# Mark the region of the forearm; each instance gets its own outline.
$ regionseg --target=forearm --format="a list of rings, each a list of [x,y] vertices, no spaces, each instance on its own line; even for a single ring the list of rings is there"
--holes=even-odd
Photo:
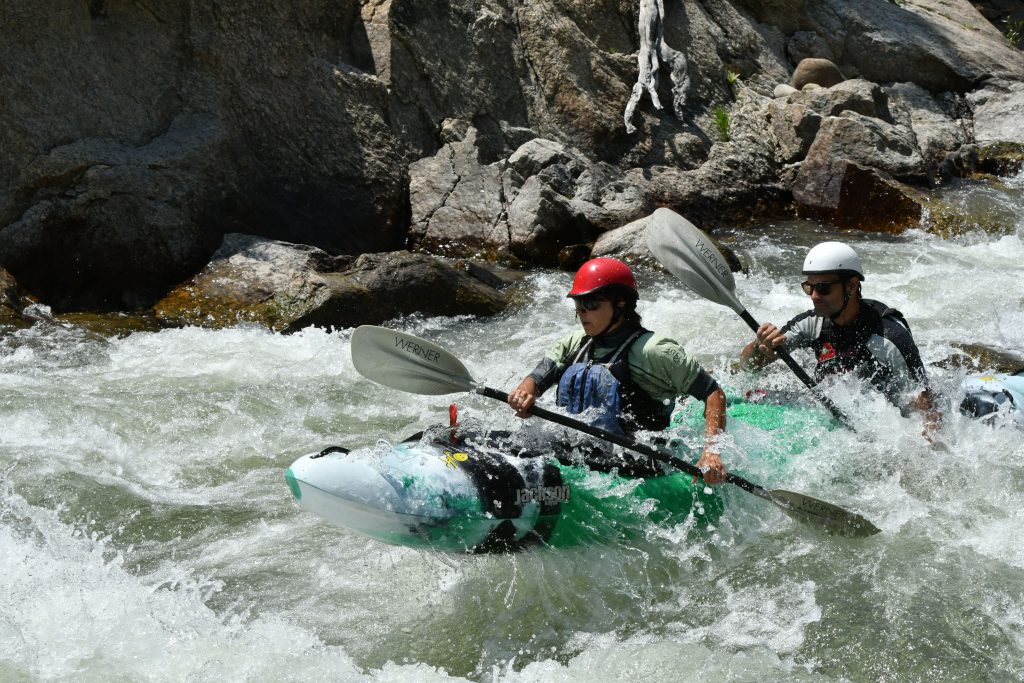
[[[719,388],[709,395],[705,402],[705,429],[706,447],[708,451],[718,452],[718,437],[726,430],[726,397],[723,391]]]

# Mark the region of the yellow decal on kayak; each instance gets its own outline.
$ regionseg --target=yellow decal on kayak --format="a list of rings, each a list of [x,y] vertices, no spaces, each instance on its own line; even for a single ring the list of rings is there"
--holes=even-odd
[[[445,450],[443,453],[443,459],[447,467],[457,468],[459,462],[464,462],[469,459],[469,455],[464,452]]]
[[[993,376],[983,376],[979,378],[982,381],[994,381],[997,379]]]

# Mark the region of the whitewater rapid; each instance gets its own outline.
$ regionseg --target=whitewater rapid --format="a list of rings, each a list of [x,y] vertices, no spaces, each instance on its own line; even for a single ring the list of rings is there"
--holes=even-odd
[[[904,419],[879,397],[841,382],[831,387],[833,398],[858,421],[859,433],[824,429],[807,435],[810,447],[780,467],[763,462],[764,452],[786,450],[767,434],[737,425],[726,459],[759,483],[804,492],[861,513],[883,530],[868,540],[822,535],[737,489],[723,490],[728,510],[718,527],[700,535],[685,526],[648,525],[640,537],[621,543],[493,556],[453,556],[382,545],[333,527],[302,511],[292,500],[282,472],[298,456],[334,443],[350,447],[401,438],[444,419],[453,401],[463,415],[511,428],[519,424],[506,407],[478,396],[412,396],[372,384],[354,372],[350,355],[351,330],[308,329],[286,337],[251,326],[219,331],[191,328],[108,338],[44,318],[30,329],[0,333],[0,680],[438,680],[456,677],[518,681],[585,680],[1019,680],[1024,674],[1024,552],[1017,537],[1024,525],[1024,444],[1020,431],[974,424],[954,411],[958,387],[967,370],[946,363],[962,344],[982,344],[1024,357],[1024,222],[998,235],[973,232],[945,239],[918,230],[897,236],[836,233],[790,223],[719,235],[747,264],[750,272],[737,278],[737,294],[755,318],[780,324],[807,307],[798,267],[811,242],[840,236],[858,248],[867,269],[864,293],[901,310],[908,319],[934,387],[951,406],[937,449],[921,438],[921,418]],[[515,308],[493,319],[408,317],[388,323],[451,349],[486,384],[507,390],[534,366],[546,347],[576,324],[564,297],[571,275],[543,270],[517,284]],[[645,325],[677,339],[724,383],[738,391],[758,387],[801,389],[782,366],[755,376],[730,372],[751,332],[730,310],[698,298],[663,273],[639,271]],[[1017,177],[996,198],[1019,207],[1022,181]]]

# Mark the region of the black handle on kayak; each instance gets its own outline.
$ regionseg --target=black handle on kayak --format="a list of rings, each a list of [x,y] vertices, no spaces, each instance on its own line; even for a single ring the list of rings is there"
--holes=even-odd
[[[610,432],[552,411],[534,405],[528,412],[537,417],[572,428],[648,456],[658,461],[663,462],[690,475],[703,478],[703,473],[699,468],[673,454],[650,447],[622,435]],[[762,487],[746,480],[736,474],[727,473],[726,481],[756,495],[771,499],[769,492]],[[508,393],[488,387],[478,387],[475,391],[481,395],[508,403]]]
[[[817,384],[791,356],[785,349],[776,348],[775,353],[811,391],[814,396],[830,411],[835,418],[847,428],[856,433],[856,430],[847,416],[825,395],[819,390]],[[761,325],[744,309],[739,315],[755,333]]]

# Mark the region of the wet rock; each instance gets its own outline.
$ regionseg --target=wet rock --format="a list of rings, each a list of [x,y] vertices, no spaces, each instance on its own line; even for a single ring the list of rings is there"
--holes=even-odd
[[[222,327],[244,322],[258,323],[279,331],[290,331],[311,325],[343,327],[379,323],[396,316],[417,313],[432,315],[474,314],[487,316],[501,311],[507,303],[503,294],[451,265],[427,255],[407,252],[380,253],[335,257],[313,247],[230,233],[205,269],[187,283],[178,287],[154,306],[154,313],[166,325],[192,325]]]
[[[977,169],[982,172],[998,176],[1006,176],[1018,174],[1024,167],[1024,143],[1004,142],[982,146],[978,151]]]
[[[815,84],[825,88],[841,83],[845,78],[834,63],[827,59],[809,57],[801,60],[794,71],[790,85],[799,91],[809,84]]]
[[[1009,350],[982,344],[953,342],[956,352],[936,364],[947,369],[964,369],[972,373],[983,372],[1014,373],[1024,368],[1024,355],[1017,351]]]
[[[809,157],[800,168],[793,193],[801,215],[833,224],[843,228],[852,228],[869,231],[894,232],[921,225],[922,205],[906,193],[903,186],[882,172],[842,158]]]
[[[160,330],[163,326],[159,319],[152,314],[112,313],[98,313],[75,312],[57,315],[53,318],[56,322],[70,324],[87,330],[102,337],[110,337],[124,338],[136,332],[155,332]]]
[[[32,324],[32,320],[23,314],[23,310],[29,305],[37,302],[35,298],[26,293],[17,283],[12,275],[4,269],[0,267],[0,326],[28,327]]]
[[[591,245],[587,244],[575,244],[563,248],[558,255],[558,265],[559,269],[570,272],[574,272],[580,268],[583,264],[591,258]]]

